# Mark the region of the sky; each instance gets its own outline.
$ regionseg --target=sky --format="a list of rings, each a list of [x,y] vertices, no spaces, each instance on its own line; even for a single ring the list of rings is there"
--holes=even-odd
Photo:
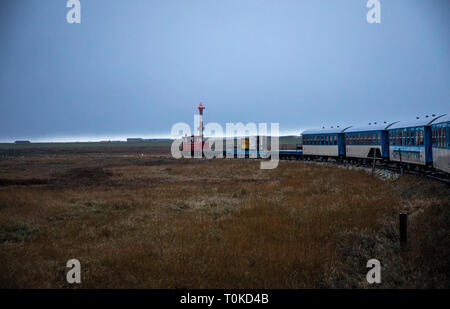
[[[229,122],[279,122],[281,134],[299,134],[303,129],[339,125],[361,125],[376,121],[407,121],[426,114],[450,114],[450,0],[381,0],[381,23],[368,24],[366,0],[81,0],[81,24],[68,24],[66,0],[0,0],[0,143],[22,139],[37,141],[74,141],[169,136],[173,124],[184,121],[193,127],[193,116],[200,101],[206,107],[204,121],[222,124]]]

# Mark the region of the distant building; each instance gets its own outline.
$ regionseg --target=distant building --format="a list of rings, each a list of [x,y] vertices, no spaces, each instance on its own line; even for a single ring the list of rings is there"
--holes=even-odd
[[[16,144],[28,144],[32,143],[28,140],[19,140],[14,142]]]
[[[143,142],[143,139],[141,138],[127,138],[127,142]]]

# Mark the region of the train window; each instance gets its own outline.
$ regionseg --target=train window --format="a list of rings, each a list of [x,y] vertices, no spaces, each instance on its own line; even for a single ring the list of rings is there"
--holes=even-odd
[[[444,147],[449,147],[450,145],[450,139],[448,137],[449,133],[449,127],[447,126],[448,127],[444,129]],[[447,141],[448,138],[448,142]]]
[[[443,147],[447,147],[447,132],[446,128],[443,128]]]
[[[441,141],[441,134],[440,130],[441,131],[439,127],[436,131],[437,135],[436,133],[436,141],[437,147],[440,147]]]
[[[334,139],[334,145],[337,145],[337,137],[335,134]]]
[[[434,134],[432,134],[432,144],[436,146],[438,146],[438,129],[435,129],[434,132]]]
[[[420,144],[421,146],[424,145],[424,140],[423,129],[420,129],[420,133],[419,131],[420,135]]]

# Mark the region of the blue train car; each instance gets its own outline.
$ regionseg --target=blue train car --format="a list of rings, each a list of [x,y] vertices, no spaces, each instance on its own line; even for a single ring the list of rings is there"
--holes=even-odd
[[[346,153],[344,131],[350,127],[346,127],[344,128],[316,129],[317,130],[306,130],[302,133],[303,139],[303,156],[308,157],[320,157],[324,158],[333,157],[345,157]]]
[[[431,127],[432,135],[432,143],[433,163],[433,167],[438,170],[450,173],[450,115],[447,114],[435,120]]]
[[[393,125],[389,128],[389,157],[391,161],[412,164],[420,166],[432,166],[433,158],[431,139],[432,135],[431,126],[433,122],[443,116],[434,116],[407,122],[400,122]]]
[[[376,124],[360,127],[352,127],[345,132],[346,154],[346,158],[356,158],[361,159],[370,158],[385,159],[385,160],[389,159],[389,137],[388,130],[394,123],[385,123],[381,124]]]

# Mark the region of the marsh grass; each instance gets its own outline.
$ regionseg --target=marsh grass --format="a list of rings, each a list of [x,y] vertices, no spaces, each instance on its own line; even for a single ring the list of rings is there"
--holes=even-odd
[[[281,162],[277,170],[259,170],[259,162],[252,160],[175,160],[163,157],[115,156],[90,156],[86,155],[44,159],[19,158],[0,162],[0,178],[10,180],[0,186],[0,287],[71,288],[65,281],[65,263],[72,258],[80,259],[82,266],[82,288],[119,287],[144,288],[338,288],[343,287],[366,288],[367,259],[378,258],[383,264],[383,281],[379,287],[449,287],[449,219],[448,206],[449,188],[442,184],[408,176],[389,184],[364,172],[297,162]],[[410,214],[410,248],[405,254],[398,249],[398,211],[406,209]],[[14,185],[14,179],[47,179],[46,184]]]

